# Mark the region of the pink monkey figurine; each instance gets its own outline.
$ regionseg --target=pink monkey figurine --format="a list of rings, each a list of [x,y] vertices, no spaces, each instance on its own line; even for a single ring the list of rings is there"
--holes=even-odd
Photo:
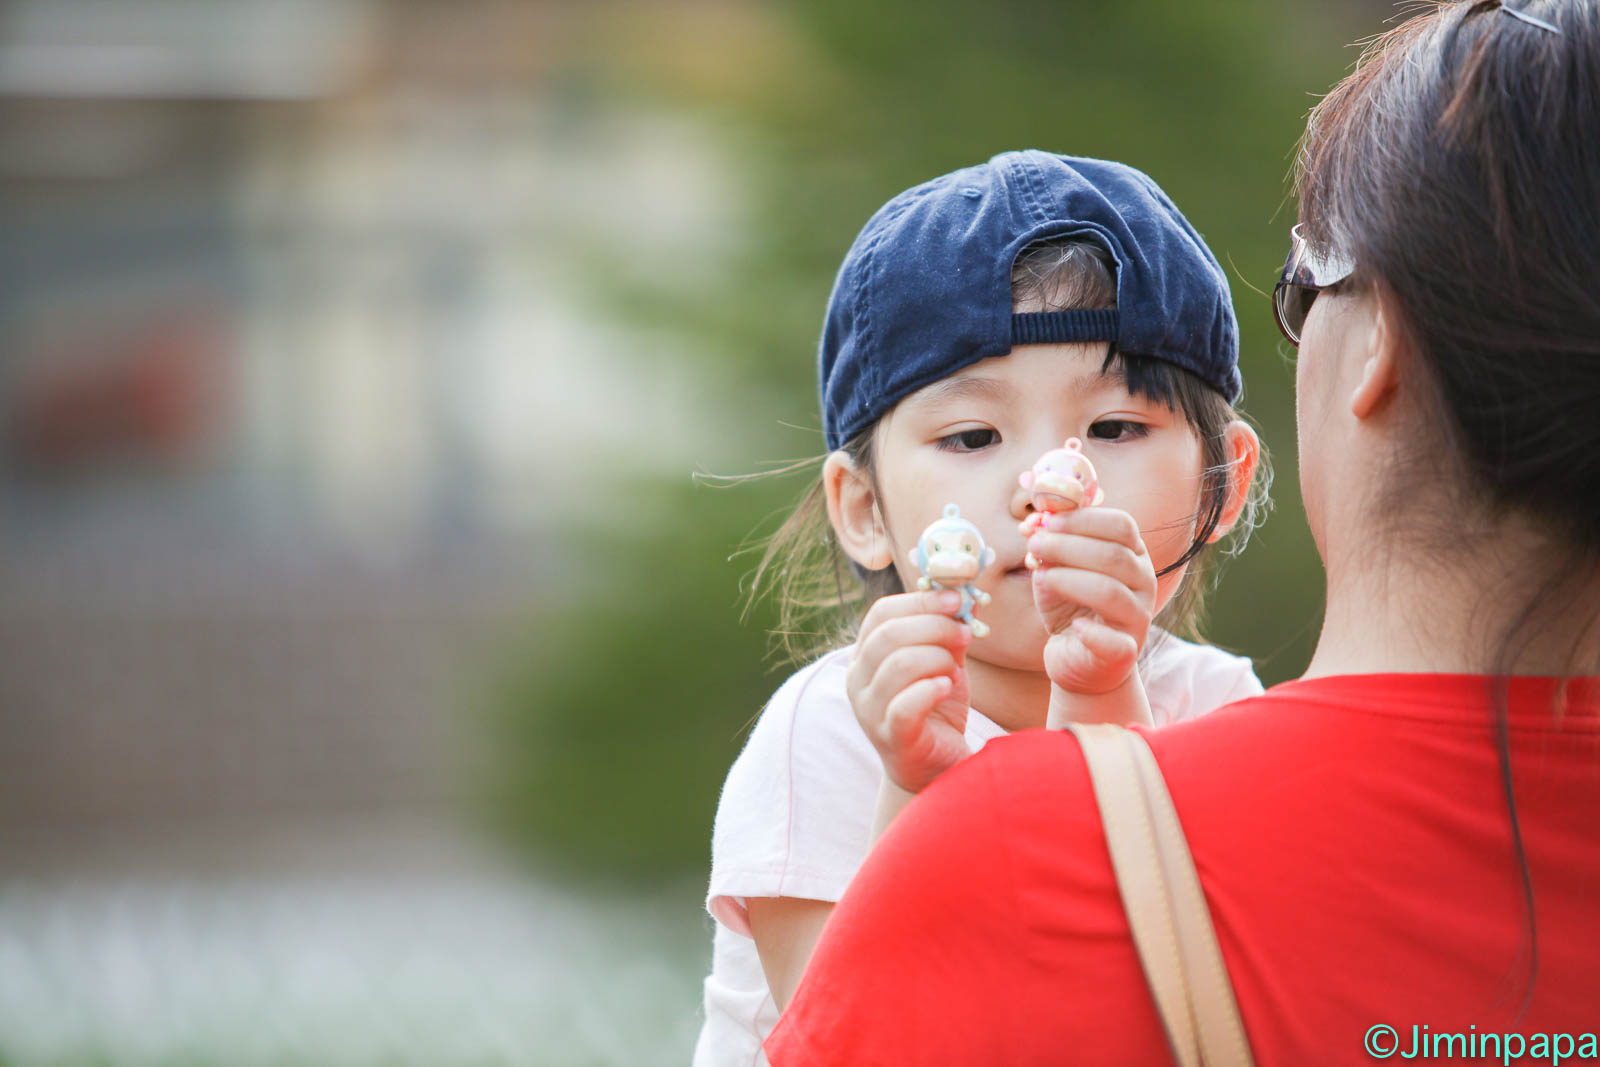
[[[1081,440],[1073,436],[1066,441],[1063,448],[1050,450],[1040,457],[1030,470],[1019,475],[1019,484],[1030,492],[1034,511],[1022,521],[1027,534],[1035,533],[1052,513],[1101,504],[1104,498],[1093,466],[1083,453]],[[1029,552],[1024,563],[1030,568],[1037,568],[1038,562]]]

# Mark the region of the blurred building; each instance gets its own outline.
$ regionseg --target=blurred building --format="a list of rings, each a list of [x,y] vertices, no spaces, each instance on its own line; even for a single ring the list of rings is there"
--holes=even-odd
[[[606,303],[604,262],[703,274],[740,210],[721,142],[695,121],[663,109],[614,107],[589,91],[594,21],[579,4],[387,0],[8,0],[0,5],[0,855],[0,1058],[9,1063],[332,1063],[652,1062],[685,1055],[694,1030],[701,932],[692,907],[672,907],[694,926],[692,956],[658,925],[628,924],[638,905],[526,882],[474,833],[471,818],[488,685],[526,636],[530,608],[563,590],[552,531],[608,507],[590,486],[626,472],[687,474],[714,439],[681,339],[643,332]],[[629,1039],[581,989],[602,981],[650,1023]]]
[[[571,4],[322,0],[14,0],[0,9],[0,626],[0,835],[55,846],[81,832],[125,840],[128,827],[444,804],[468,772],[454,712],[472,701],[472,657],[559,573],[541,554],[551,516],[606,506],[589,490],[598,472],[640,467],[685,473],[704,457],[695,385],[672,337],[643,337],[613,312],[584,270],[601,253],[693,272],[732,228],[739,201],[715,138],[682,116],[609,110],[588,94],[578,38],[594,31]]]
[[[1242,177],[1275,192],[1304,92],[1299,56],[1370,29],[1389,0],[1239,5],[874,5],[671,0],[0,0],[0,1062],[129,1064],[668,1063],[687,1060],[709,939],[696,885],[614,894],[514,874],[463,817],[479,787],[483,701],[508,656],[545,671],[527,622],[585,580],[646,581],[657,558],[606,559],[639,482],[740,470],[812,447],[815,426],[752,449],[753,423],[811,417],[810,348],[838,251],[886,190],[1013,142],[1207,153],[1206,167],[1169,157],[1168,172],[1221,178],[1207,195],[1266,226]],[[761,697],[741,689],[690,732],[660,717],[684,747],[732,746]],[[709,646],[676,595],[659,597],[638,631]],[[699,527],[669,531],[707,566],[672,576],[710,591],[724,551]],[[611,736],[590,738],[579,777],[611,764]],[[551,731],[592,717],[582,700],[567,700]],[[713,511],[685,492],[682,527]],[[1116,57],[1151,53],[1143,82]],[[704,677],[668,680],[694,700]],[[624,771],[660,757],[638,745]]]

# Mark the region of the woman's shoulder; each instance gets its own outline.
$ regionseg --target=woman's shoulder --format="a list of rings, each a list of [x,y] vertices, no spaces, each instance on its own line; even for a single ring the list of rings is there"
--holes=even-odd
[[[1150,651],[1143,667],[1143,680],[1157,726],[1179,721],[1263,692],[1263,687],[1256,675],[1252,660],[1208,644],[1192,642],[1158,629],[1151,629]]]

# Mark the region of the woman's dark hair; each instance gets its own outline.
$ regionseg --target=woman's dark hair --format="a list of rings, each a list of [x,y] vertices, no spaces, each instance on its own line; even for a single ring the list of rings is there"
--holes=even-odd
[[[1542,532],[1551,547],[1514,623],[1494,646],[1490,705],[1528,923],[1526,1008],[1537,975],[1538,945],[1534,895],[1517,819],[1506,722],[1507,679],[1556,614],[1595,610],[1576,601],[1600,561],[1600,137],[1600,7],[1591,0],[1516,0],[1517,18],[1494,0],[1440,4],[1375,41],[1350,75],[1313,110],[1297,164],[1302,233],[1315,246],[1344,254],[1357,265],[1349,285],[1378,292],[1421,372],[1415,375],[1431,414],[1417,435],[1414,455],[1396,457],[1384,488],[1397,497],[1443,490],[1451,495],[1431,529],[1403,531],[1437,547],[1493,535],[1508,517]],[[1573,648],[1567,656],[1573,674],[1589,668]],[[1496,598],[1506,589],[1485,584]]]
[[[767,541],[750,588],[750,602],[770,590],[780,610],[776,635],[788,660],[801,661],[821,651],[852,641],[863,610],[880,597],[905,591],[893,566],[868,572],[847,559],[833,539],[820,481],[814,483],[786,521]],[[1203,619],[1204,594],[1210,582],[1211,540],[1226,507],[1232,482],[1225,428],[1238,416],[1225,397],[1195,375],[1164,360],[1120,353],[1112,348],[1103,369],[1121,380],[1131,394],[1148,397],[1182,415],[1202,443],[1203,470],[1194,536],[1187,550],[1161,573],[1189,566],[1181,586],[1156,621],[1164,630],[1197,638]],[[1117,288],[1107,252],[1092,242],[1068,238],[1038,242],[1019,253],[1012,270],[1013,307],[1021,312],[1115,308]],[[1227,535],[1225,553],[1237,553],[1267,512],[1270,469],[1263,449],[1243,511]],[[877,489],[874,445],[877,422],[847,442],[843,449]],[[794,464],[771,473],[780,474],[808,468],[821,459]]]

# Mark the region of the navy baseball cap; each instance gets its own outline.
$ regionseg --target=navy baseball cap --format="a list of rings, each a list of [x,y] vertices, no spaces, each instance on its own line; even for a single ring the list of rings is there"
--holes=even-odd
[[[837,449],[915,390],[987,357],[1003,356],[1016,344],[1107,341],[1122,353],[1160,358],[1192,372],[1234,402],[1240,394],[1237,327],[1225,274],[1199,235],[1150,177],[1122,163],[1028,151],[1003,153],[984,163],[936,178],[897,195],[871,217],[852,245],[836,278],[818,351],[823,422],[828,449]],[[1035,242],[1058,237],[1082,237],[1103,246],[1115,265],[1117,308],[1013,314],[1011,272],[1018,253]]]

